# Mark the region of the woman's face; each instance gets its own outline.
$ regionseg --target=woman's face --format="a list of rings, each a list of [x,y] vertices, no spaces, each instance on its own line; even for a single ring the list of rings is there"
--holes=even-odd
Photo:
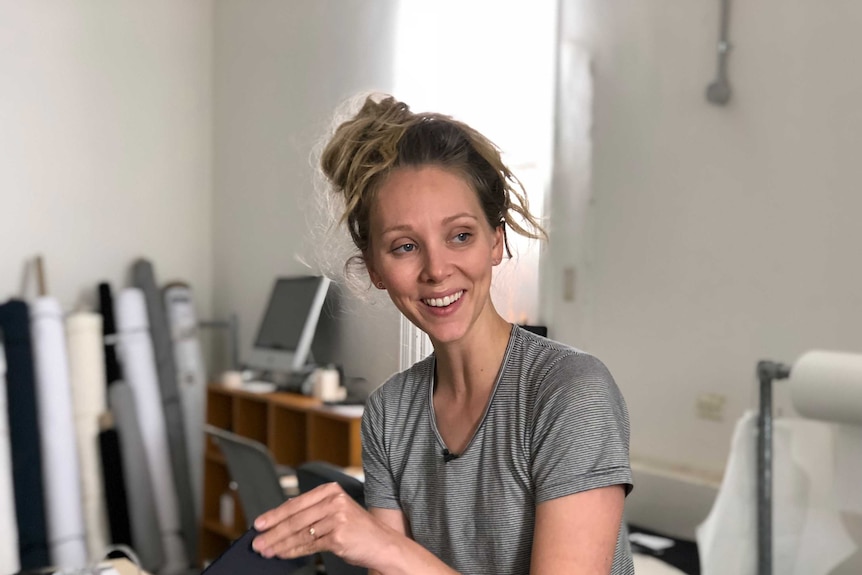
[[[492,269],[502,259],[503,243],[502,226],[493,229],[487,222],[476,193],[462,177],[433,165],[416,168],[402,168],[392,173],[379,189],[370,217],[370,244],[365,259],[373,283],[382,282],[396,306],[406,317],[431,337],[432,341],[443,343],[461,340],[477,322],[495,314],[489,295]]]

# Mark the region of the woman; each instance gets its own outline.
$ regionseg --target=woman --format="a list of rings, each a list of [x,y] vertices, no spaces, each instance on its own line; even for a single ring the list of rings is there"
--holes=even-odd
[[[294,557],[327,550],[374,573],[486,573],[491,574],[634,573],[621,522],[624,499],[631,486],[628,452],[629,422],[624,402],[606,367],[594,357],[511,325],[496,311],[489,295],[493,269],[507,252],[506,229],[534,238],[545,234],[529,212],[525,196],[492,143],[468,126],[440,114],[413,114],[406,105],[388,97],[379,101],[369,97],[355,117],[339,126],[323,152],[321,165],[333,191],[344,199],[344,219],[373,284],[386,292],[400,311],[431,338],[435,353],[389,380],[369,397],[361,426],[367,510],[361,509],[333,483],[302,495],[257,518],[254,548],[266,556]]]

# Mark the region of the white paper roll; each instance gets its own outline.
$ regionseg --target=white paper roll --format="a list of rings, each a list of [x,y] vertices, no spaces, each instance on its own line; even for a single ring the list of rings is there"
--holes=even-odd
[[[67,316],[66,325],[70,377],[81,474],[82,496],[88,553],[91,562],[101,560],[108,544],[107,511],[103,489],[99,448],[99,418],[106,409],[106,391],[104,350],[102,334],[102,315],[94,313],[80,312]]]
[[[10,438],[10,431],[8,417],[6,371],[6,361],[2,338],[0,338],[0,535],[0,573],[17,573],[20,568],[20,562],[18,544],[18,532],[14,494]]]
[[[81,496],[80,469],[77,455],[67,352],[61,307],[55,298],[41,297],[31,307],[31,321],[41,449],[43,464],[48,542],[52,560],[55,566],[65,568],[82,568],[88,563],[85,539],[85,530]]]
[[[788,381],[792,401],[799,414],[808,418],[853,425],[862,425],[862,354],[814,350],[803,354],[794,364]]]
[[[134,393],[139,424],[151,476],[166,562],[160,572],[167,574],[182,572],[189,564],[184,544],[180,535],[179,502],[169,455],[169,442],[160,393],[153,347],[148,326],[145,299],[140,289],[128,288],[121,291],[115,303],[115,313],[119,338],[118,350],[126,380]]]
[[[842,522],[834,488],[833,457],[831,425],[798,418],[778,418],[774,420],[773,469],[773,572],[782,575],[830,575],[835,567],[853,554],[855,545]],[[757,575],[757,499],[756,495],[758,414],[752,411],[747,413],[737,422],[723,480],[713,507],[705,521],[697,528],[697,541],[702,575]]]

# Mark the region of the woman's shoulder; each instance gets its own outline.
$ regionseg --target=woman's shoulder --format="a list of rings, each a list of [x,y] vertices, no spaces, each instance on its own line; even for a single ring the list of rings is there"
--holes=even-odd
[[[368,402],[381,406],[396,402],[401,405],[407,399],[422,397],[420,394],[424,389],[427,393],[427,386],[431,384],[434,367],[434,355],[432,354],[404,370],[396,373],[391,376],[370,394]]]
[[[538,335],[516,325],[516,345],[513,350],[519,355],[518,360],[522,365],[539,375],[543,375],[542,380],[549,375],[560,373],[565,374],[568,379],[578,379],[584,377],[591,379],[595,378],[608,380],[613,383],[613,378],[605,364],[598,358],[592,354],[567,344]]]

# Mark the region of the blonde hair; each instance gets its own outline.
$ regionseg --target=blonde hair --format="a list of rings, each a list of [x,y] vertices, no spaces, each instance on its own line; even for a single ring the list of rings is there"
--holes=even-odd
[[[330,192],[341,198],[344,206],[339,222],[346,225],[354,244],[359,251],[351,260],[362,263],[369,247],[369,219],[377,190],[393,170],[404,167],[437,166],[464,177],[477,194],[488,224],[493,228],[504,226],[528,238],[538,239],[547,238],[546,232],[530,212],[526,193],[521,183],[502,161],[500,150],[487,138],[469,126],[448,116],[435,113],[413,113],[406,104],[390,96],[367,96],[358,113],[338,126],[321,153],[320,167],[330,187]],[[506,239],[506,253],[511,255]]]

